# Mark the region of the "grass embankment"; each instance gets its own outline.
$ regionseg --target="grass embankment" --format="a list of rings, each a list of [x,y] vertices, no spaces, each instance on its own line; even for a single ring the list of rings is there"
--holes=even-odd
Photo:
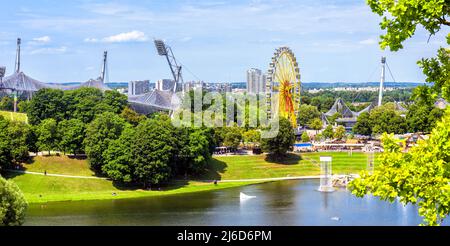
[[[10,173],[9,178],[15,182],[23,192],[28,202],[33,203],[38,203],[56,201],[81,200],[116,199],[158,196],[221,189],[257,183],[256,181],[248,182],[236,182],[213,184],[209,182],[193,181],[181,181],[173,182],[170,186],[157,190],[147,191],[147,190],[119,187],[109,180],[97,179],[89,179],[43,176],[39,175]],[[356,173],[367,168],[367,156],[362,153],[355,153],[351,156],[346,153],[307,153],[300,156],[292,155],[286,160],[280,163],[267,161],[264,155],[258,156],[231,156],[215,157],[211,163],[211,168],[207,174],[197,178],[197,180],[232,180],[288,177],[316,175],[320,175],[319,156],[328,155],[333,157],[333,173],[340,174]],[[59,156],[45,157],[39,156],[34,158],[32,163],[23,165],[26,171],[39,172],[41,173],[45,171],[50,174],[58,174],[80,176],[94,176],[93,172],[89,168],[86,160],[72,159],[66,156]]]
[[[0,111],[0,115],[9,120],[14,121],[18,121],[28,123],[28,119],[26,114],[24,113],[17,113],[6,111]]]

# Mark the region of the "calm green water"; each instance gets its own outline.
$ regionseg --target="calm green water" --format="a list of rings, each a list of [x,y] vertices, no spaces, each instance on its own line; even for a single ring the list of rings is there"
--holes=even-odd
[[[417,225],[422,222],[414,206],[404,206],[398,202],[391,204],[372,197],[356,198],[344,189],[331,193],[322,193],[317,191],[319,180],[303,180],[301,181],[285,181],[207,192],[161,197],[106,201],[91,201],[51,203],[43,205],[30,205],[25,225]],[[257,197],[243,201],[240,200],[240,192]]]

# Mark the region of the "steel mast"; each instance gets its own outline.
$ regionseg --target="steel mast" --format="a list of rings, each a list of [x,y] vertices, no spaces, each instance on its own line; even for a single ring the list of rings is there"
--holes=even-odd
[[[103,64],[102,63],[101,79],[102,83],[106,82],[105,81],[106,70],[107,62],[107,56],[108,52],[106,51],[104,51]]]
[[[15,72],[18,73],[20,72],[20,66],[21,50],[21,38],[18,38],[17,41],[17,46],[16,57],[15,68]]]
[[[181,90],[184,94],[184,83],[182,75],[182,66],[177,64],[178,63],[172,51],[171,47],[165,45],[164,41],[160,40],[154,40],[155,46],[159,55],[161,56],[165,56],[168,63],[175,82],[173,89],[174,94],[177,90],[177,86],[179,82],[181,86]]]
[[[385,78],[385,71],[386,61],[386,57],[382,57],[381,60],[381,76],[379,92],[378,105],[379,106],[381,106],[382,105],[383,93]]]

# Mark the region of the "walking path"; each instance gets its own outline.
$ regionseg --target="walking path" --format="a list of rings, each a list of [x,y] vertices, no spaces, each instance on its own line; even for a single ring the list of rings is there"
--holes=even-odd
[[[38,175],[56,177],[74,178],[91,179],[97,179],[106,180],[109,178],[90,176],[78,176],[70,175],[54,174],[46,173],[48,174],[43,173],[26,171],[8,169],[8,170],[5,171],[16,173],[27,174]]]
[[[316,179],[318,179],[322,177],[321,175],[315,175],[311,176],[297,176],[289,177],[267,178],[245,179],[218,180],[191,180],[189,181],[204,182],[214,182],[214,181],[226,183],[229,182],[263,182],[274,181],[293,180]],[[74,178],[89,179],[93,179],[108,180],[108,178],[91,176],[80,176],[68,175],[44,173],[26,171],[18,170],[13,170],[9,169],[5,171],[16,173],[36,175],[56,177]],[[177,182],[185,181],[187,180],[174,180]],[[356,174],[349,174],[352,176],[359,176]],[[335,176],[344,176],[342,175],[332,175]]]

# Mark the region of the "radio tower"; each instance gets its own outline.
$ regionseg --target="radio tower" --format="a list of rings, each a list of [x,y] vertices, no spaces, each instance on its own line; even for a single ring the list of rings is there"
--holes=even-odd
[[[381,106],[382,104],[383,93],[385,78],[385,71],[386,61],[386,57],[382,57],[381,60],[381,69],[382,67],[381,74],[380,87],[379,91],[378,106]]]

